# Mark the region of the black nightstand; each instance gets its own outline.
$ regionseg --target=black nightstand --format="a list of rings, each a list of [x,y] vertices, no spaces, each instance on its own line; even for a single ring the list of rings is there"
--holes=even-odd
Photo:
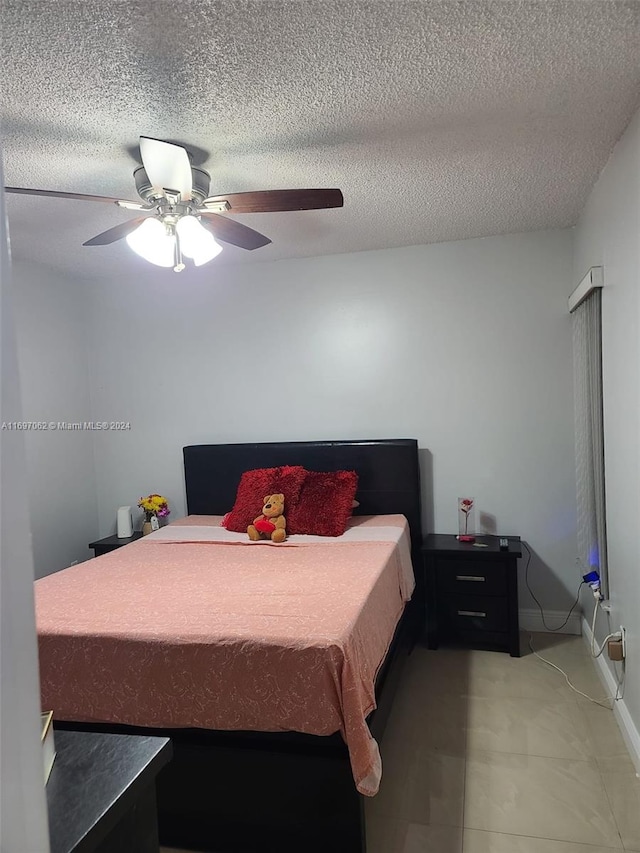
[[[428,648],[436,649],[440,643],[460,644],[468,647],[508,651],[511,656],[520,657],[517,579],[517,560],[522,554],[519,537],[509,537],[509,550],[500,551],[498,536],[479,536],[476,541],[488,547],[459,542],[454,535],[431,534],[424,538],[422,549],[424,564],[427,604],[426,611]]]
[[[126,538],[119,538],[115,535],[110,536],[91,543],[87,546],[94,551],[94,556],[100,556],[109,552],[115,550],[141,538],[142,534],[139,530],[130,537]]]
[[[64,730],[54,724],[56,756],[46,788],[51,853],[159,853],[156,796],[156,776],[171,759],[173,748],[169,738]]]

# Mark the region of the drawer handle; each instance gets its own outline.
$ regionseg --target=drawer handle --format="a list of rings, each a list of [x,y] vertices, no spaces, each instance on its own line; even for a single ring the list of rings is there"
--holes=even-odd
[[[480,617],[485,618],[487,614],[484,612],[480,611],[458,610],[457,613],[461,616],[476,617]]]
[[[485,582],[485,576],[480,576],[460,575],[456,575],[456,581],[466,581]]]

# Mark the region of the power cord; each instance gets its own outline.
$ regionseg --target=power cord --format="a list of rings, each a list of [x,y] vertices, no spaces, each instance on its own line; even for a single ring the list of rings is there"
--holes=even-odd
[[[612,707],[604,702],[617,702],[620,698],[620,689],[624,681],[624,665],[622,676],[618,681],[615,695],[596,699],[581,691],[572,684],[566,672],[558,666],[541,655],[533,648],[533,637],[529,633],[529,646],[531,651],[536,657],[562,674],[567,684],[573,691],[587,699],[591,702],[612,711]],[[575,600],[562,624],[555,628],[551,628],[546,624],[544,611],[529,583],[528,571],[531,559],[531,552],[526,543],[520,542],[527,552],[527,560],[525,566],[525,584],[533,600],[539,608],[543,625],[548,632],[552,633],[561,630],[567,623],[579,601],[581,588],[585,583],[584,579],[580,583]],[[599,601],[599,595],[595,603],[594,614],[592,622],[591,653],[593,658],[600,657],[609,639],[617,634],[611,634],[605,638],[601,647],[596,654],[594,649],[595,625]]]
[[[540,610],[542,622],[545,628],[549,632],[556,632],[562,629],[567,623],[579,601],[580,593],[582,587],[585,582],[581,580],[577,593],[576,598],[563,623],[559,626],[555,628],[551,628],[546,624],[544,612],[542,606],[533,591],[529,583],[528,572],[531,559],[531,552],[525,542],[521,542],[522,547],[524,547],[527,552],[528,557],[525,566],[525,584],[532,598]]]
[[[531,634],[529,636],[529,645],[530,649],[534,655],[546,664],[561,673],[564,677],[568,686],[575,692],[587,699],[591,702],[612,711],[612,706],[604,702],[616,702],[621,698],[620,691],[624,678],[624,672],[622,678],[618,681],[615,696],[602,697],[601,699],[595,699],[581,691],[572,684],[566,672],[558,666],[541,655],[533,648],[533,638]]]
[[[591,632],[590,651],[592,659],[596,659],[601,656],[610,639],[622,637],[619,631],[609,633],[604,639],[597,652],[596,649],[596,632],[595,634],[597,615],[601,598],[599,588],[594,590],[595,603],[591,625]],[[624,685],[626,673],[626,662],[623,658],[622,665],[622,670],[619,676],[614,663],[614,668],[617,678],[616,691],[614,697],[610,697],[614,703],[622,698],[623,694],[620,692]]]
[[[606,636],[597,652],[595,650],[596,641],[595,638],[595,628],[598,610],[599,600],[596,598],[591,626],[591,638],[590,649],[592,657],[596,659],[601,656],[608,641],[613,638],[621,636],[620,632],[612,632]]]

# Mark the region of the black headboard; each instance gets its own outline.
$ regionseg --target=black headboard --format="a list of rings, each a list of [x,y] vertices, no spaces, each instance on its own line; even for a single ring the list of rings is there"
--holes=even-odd
[[[187,506],[189,514],[222,515],[232,508],[240,478],[243,472],[251,469],[284,465],[301,465],[310,470],[322,471],[341,470],[356,470],[359,478],[357,496],[360,506],[354,513],[361,515],[401,513],[407,517],[410,527],[414,562],[422,541],[420,476],[417,441],[413,439],[259,443],[188,446],[184,448],[184,459]]]

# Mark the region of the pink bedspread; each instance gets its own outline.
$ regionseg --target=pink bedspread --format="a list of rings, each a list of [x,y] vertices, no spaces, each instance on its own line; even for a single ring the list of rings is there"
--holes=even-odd
[[[347,742],[357,790],[370,797],[377,792],[381,776],[380,752],[364,720],[375,706],[374,685],[377,671],[385,657],[407,598],[398,545],[392,542],[316,542],[288,547],[141,541],[37,581],[35,588],[43,708],[53,709],[57,719],[119,723],[149,727],[191,727],[232,730],[295,731],[327,736],[339,730]],[[354,524],[402,528],[408,538],[408,526],[403,516],[381,516],[354,520]],[[183,520],[182,524],[216,524],[217,518],[199,516]]]

